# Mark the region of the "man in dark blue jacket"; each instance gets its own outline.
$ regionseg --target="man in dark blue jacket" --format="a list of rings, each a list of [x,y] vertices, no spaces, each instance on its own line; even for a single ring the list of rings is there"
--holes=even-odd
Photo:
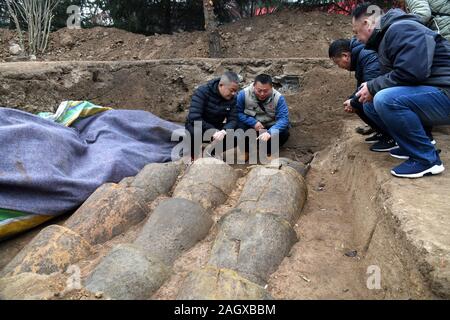
[[[213,141],[222,142],[225,147],[227,146],[225,137],[227,129],[235,130],[237,124],[236,103],[235,97],[239,88],[239,78],[237,74],[233,72],[225,72],[222,77],[214,79],[201,86],[194,92],[188,114],[185,126],[190,135],[191,153],[192,158],[197,157],[201,151],[201,144],[204,142],[212,142],[207,132],[211,133]]]
[[[354,71],[357,82],[357,88],[358,88],[365,82],[372,80],[380,75],[380,70],[378,56],[375,51],[365,49],[363,44],[355,38],[350,39],[339,39],[332,42],[329,48],[329,56],[333,61],[337,65],[341,68],[350,71]],[[375,143],[371,148],[372,151],[383,151],[391,140],[394,147],[395,144],[389,134],[377,126],[364,112],[363,105],[356,96],[357,90],[344,102],[344,111],[351,113],[356,113],[360,118],[363,121],[376,131],[376,134],[364,140],[368,143]]]
[[[333,41],[329,48],[329,56],[335,64],[344,69],[355,72],[355,77],[357,81],[357,89],[364,83],[376,78],[381,74],[380,67],[378,59],[378,55],[375,51],[363,48],[366,46],[355,38],[349,39],[341,39]],[[384,132],[383,129],[378,127],[375,122],[370,119],[364,112],[363,105],[355,94],[360,90],[358,89],[344,102],[344,111],[351,113],[355,113],[367,124],[374,129],[377,133],[364,140],[368,143],[373,143],[369,150],[376,152],[384,152],[392,150],[398,147],[395,141],[388,132]],[[432,128],[428,126],[424,125],[427,136],[435,143],[431,133]]]
[[[366,48],[372,49],[378,52],[382,75],[363,84],[361,89],[357,94],[364,105],[365,112],[379,127],[390,133],[400,147],[390,151],[393,156],[408,160],[391,170],[392,175],[399,177],[417,178],[427,175],[439,174],[445,170],[437,151],[426,134],[422,123],[432,126],[450,124],[450,43],[438,34],[421,24],[417,17],[406,14],[400,9],[389,10],[385,15],[378,17],[376,7],[364,2],[356,7],[353,13],[353,30],[359,40],[366,44]],[[373,104],[367,103],[373,100]]]

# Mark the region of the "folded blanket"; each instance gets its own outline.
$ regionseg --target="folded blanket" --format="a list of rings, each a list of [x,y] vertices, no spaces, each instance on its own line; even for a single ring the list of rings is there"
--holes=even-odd
[[[146,111],[132,110],[108,110],[85,118],[81,117],[83,111],[75,117],[76,112],[67,117],[59,117],[52,119],[61,123],[53,122],[38,116],[14,109],[0,108],[0,153],[2,157],[0,164],[0,207],[4,211],[0,218],[0,238],[2,238],[2,224],[6,225],[5,221],[26,221],[25,216],[31,214],[44,222],[50,216],[54,216],[75,210],[79,206],[101,185],[107,182],[118,182],[127,176],[134,176],[148,163],[171,161],[171,152],[177,141],[170,141],[173,131],[182,127],[161,119]]]

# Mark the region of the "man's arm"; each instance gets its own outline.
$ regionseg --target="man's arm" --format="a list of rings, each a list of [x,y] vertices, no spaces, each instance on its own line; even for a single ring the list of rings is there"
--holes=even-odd
[[[414,23],[398,23],[391,26],[385,36],[385,41],[386,45],[385,52],[393,67],[391,71],[372,80],[367,83],[368,89],[373,96],[381,90],[386,88],[403,85],[418,85],[428,78],[431,72],[436,42],[433,37],[424,33],[417,28]]]
[[[367,82],[380,76],[380,66],[377,53],[375,51],[367,50],[369,51],[361,60],[361,61],[363,68],[363,81],[361,82]]]
[[[406,0],[406,4],[409,9],[411,13],[416,15],[421,19],[422,23],[427,24],[431,18],[432,17],[431,10],[428,0]]]
[[[287,104],[284,97],[282,96],[281,96],[278,102],[278,104],[276,108],[276,123],[267,131],[272,135],[272,131],[276,129],[276,130],[283,131],[287,129],[289,125],[289,112]]]
[[[188,116],[188,122],[192,124],[193,125],[195,121],[201,121],[202,123],[202,128],[203,130],[214,129],[215,127],[211,124],[203,120],[203,115],[204,105],[206,102],[206,96],[202,88],[198,88],[194,93],[192,98]]]
[[[255,118],[245,114],[244,112],[245,108],[245,94],[244,90],[241,90],[238,95],[237,98],[237,110],[238,120],[243,123],[251,127],[253,127],[256,125],[257,121]]]

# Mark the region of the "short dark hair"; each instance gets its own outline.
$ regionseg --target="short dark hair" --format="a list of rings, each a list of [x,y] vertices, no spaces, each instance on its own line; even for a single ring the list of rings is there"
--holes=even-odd
[[[351,52],[350,41],[349,39],[339,39],[332,42],[329,47],[329,57],[332,58],[336,58],[340,57],[343,53]]]
[[[352,17],[356,20],[362,17],[363,16],[370,16],[374,14],[374,12],[370,13],[368,12],[368,8],[373,5],[372,3],[368,2],[364,2],[357,5],[352,12]]]
[[[256,76],[254,83],[260,82],[262,84],[270,84],[271,86],[273,85],[272,78],[270,75],[266,74],[260,74]]]

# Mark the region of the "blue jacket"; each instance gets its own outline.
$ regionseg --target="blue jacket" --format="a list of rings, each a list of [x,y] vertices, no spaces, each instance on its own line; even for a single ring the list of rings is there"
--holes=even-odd
[[[391,9],[381,18],[380,29],[376,29],[369,39],[366,48],[372,49],[378,52],[382,75],[368,82],[368,89],[372,95],[386,88],[398,86],[425,85],[441,88],[450,98],[450,43],[442,37],[422,24],[417,16],[404,13],[401,9]]]
[[[356,38],[352,38],[350,43],[351,51],[351,71],[355,71],[355,77],[357,81],[357,89],[350,98],[352,100],[350,104],[359,104],[358,99],[360,99],[354,95],[358,92],[358,89],[362,83],[367,82],[379,76],[380,74],[380,66],[377,53],[372,50],[365,49],[363,43],[359,42]]]
[[[236,103],[236,99],[226,100],[220,95],[218,88],[220,78],[216,78],[199,87],[194,93],[192,98],[188,116],[187,115],[186,125],[193,125],[194,121],[202,121],[202,130],[215,129],[235,129],[237,125]],[[226,118],[225,126],[223,123]]]
[[[284,131],[288,129],[290,125],[289,120],[289,112],[287,104],[285,98],[281,96],[277,104],[275,112],[276,122],[268,131],[272,135],[274,128],[280,131]],[[245,114],[244,112],[245,106],[245,93],[243,89],[238,93],[237,100],[237,106],[238,120],[243,123],[250,127],[254,127],[258,121],[255,118]]]

